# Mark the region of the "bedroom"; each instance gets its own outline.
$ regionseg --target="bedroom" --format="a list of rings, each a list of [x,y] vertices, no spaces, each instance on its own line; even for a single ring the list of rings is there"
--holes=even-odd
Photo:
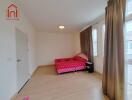
[[[75,1],[67,0],[68,1],[60,0],[42,0],[1,0],[0,3],[0,53],[0,100],[9,100],[12,98],[22,99],[27,96],[31,99],[28,100],[42,100],[46,98],[45,100],[80,100],[81,97],[84,100],[107,100],[112,95],[105,96],[102,92],[102,76],[104,76],[103,69],[104,62],[104,57],[110,59],[105,59],[112,61],[112,56],[107,55],[108,51],[113,57],[113,58],[117,58],[119,56],[114,57],[116,53],[119,52],[121,53],[119,59],[127,57],[127,60],[123,61],[127,67],[121,65],[124,65],[118,61],[118,63],[121,68],[127,68],[127,72],[121,75],[126,75],[128,84],[124,91],[128,91],[126,97],[131,98],[132,84],[131,74],[132,70],[131,65],[131,45],[132,35],[131,37],[132,26],[131,22],[132,18],[131,0],[114,0],[124,2],[127,4],[126,9],[126,18],[125,16],[126,28],[125,37],[122,37],[126,40],[124,44],[126,44],[124,48],[127,51],[123,52],[123,47],[123,45],[119,43],[119,47],[114,45],[115,40],[121,40],[117,38],[119,34],[116,35],[112,41],[106,41],[105,38],[106,28],[109,29],[107,25],[111,23],[105,23],[106,15],[105,8],[110,6],[108,2],[113,0],[73,0]],[[94,65],[94,69],[95,73],[89,73],[86,71],[78,71],[74,67],[74,72],[66,73],[60,75],[56,73],[55,59],[72,58],[83,51],[83,55],[86,49],[88,55],[86,55]],[[81,33],[85,33],[84,31],[88,29],[91,25],[91,36],[92,41],[87,41],[90,43],[85,47],[81,40],[89,40],[85,36],[81,39]],[[113,43],[113,49],[106,46],[108,42]],[[112,66],[116,63],[117,59],[113,60],[113,64],[109,63],[107,67]],[[119,24],[118,26],[122,25],[122,23],[116,23],[115,25]],[[116,25],[114,28],[118,33]],[[121,47],[121,51],[118,50],[120,45]],[[109,30],[111,33],[116,31]],[[25,57],[23,61],[21,56]],[[89,48],[91,44],[94,46]],[[122,21],[121,18],[116,18],[118,19]],[[106,47],[108,48],[105,54]],[[112,50],[117,52],[110,52]],[[89,54],[91,50],[93,53]],[[123,53],[125,54],[125,57],[123,57]],[[92,56],[94,60],[91,61]],[[118,22],[117,20],[112,22]],[[25,64],[21,63],[25,61]],[[72,85],[73,82],[76,85]],[[90,84],[91,86],[86,85]],[[23,45],[20,43],[24,43]],[[27,83],[25,87],[26,81]],[[97,97],[95,96],[97,93]]]

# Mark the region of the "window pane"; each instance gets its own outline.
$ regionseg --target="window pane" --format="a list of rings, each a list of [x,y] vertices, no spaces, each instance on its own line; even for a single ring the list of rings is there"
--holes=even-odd
[[[94,56],[97,56],[97,29],[93,29],[92,35],[93,39],[93,46]]]
[[[102,27],[102,35],[103,43],[104,45],[105,33],[105,24],[103,24]]]
[[[127,23],[126,21],[126,29],[125,38],[126,42],[125,43],[126,47],[125,48],[125,52],[127,59],[132,59],[132,48],[131,50],[132,42],[132,21],[128,21]]]
[[[132,31],[132,21],[130,21],[126,23],[126,31],[127,33]]]
[[[102,44],[103,42],[102,46],[103,44],[102,48],[103,56],[104,54],[104,48],[105,36],[105,24],[103,24],[102,27]]]
[[[132,41],[132,21],[128,21],[130,22],[126,22],[126,36],[125,34],[126,37],[127,42],[128,41]]]
[[[132,14],[132,0],[128,0],[127,4],[127,8],[126,15],[128,15]]]
[[[129,40],[128,43],[128,53],[129,55],[132,54],[132,41]]]
[[[131,95],[132,97],[131,93],[132,93],[131,87],[132,89],[132,84],[131,86],[132,82],[132,20],[127,22],[126,21],[126,26],[125,41],[125,56],[126,64],[127,68],[126,66],[127,70],[127,74],[126,72],[127,76],[126,74],[127,78],[126,77],[127,81],[127,86],[128,92],[127,90],[128,99],[131,100],[130,98],[132,98]]]
[[[97,40],[97,30],[95,29],[93,29],[93,41],[96,42]]]
[[[102,32],[105,33],[105,24],[103,24],[102,28]]]

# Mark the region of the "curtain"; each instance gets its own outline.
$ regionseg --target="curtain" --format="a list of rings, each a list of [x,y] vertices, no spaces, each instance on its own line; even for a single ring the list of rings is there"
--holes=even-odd
[[[87,55],[89,60],[93,62],[93,46],[92,33],[92,26],[90,26],[90,27],[81,32],[80,35],[81,48],[81,52]]]
[[[124,100],[125,96],[124,98],[125,92],[124,94],[125,84],[124,86],[125,82],[125,66],[124,61],[125,63],[124,52],[124,35],[125,11],[126,0],[109,0],[106,9],[105,22],[106,28],[105,45],[104,61],[103,76],[103,90],[104,94],[108,96],[110,99],[111,100]]]

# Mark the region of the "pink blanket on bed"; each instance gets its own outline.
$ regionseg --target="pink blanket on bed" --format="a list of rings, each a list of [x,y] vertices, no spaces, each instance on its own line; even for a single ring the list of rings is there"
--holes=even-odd
[[[85,64],[87,60],[84,59],[78,56],[72,58],[70,58],[56,59],[55,62],[57,73],[62,73],[74,71],[82,70],[86,68],[85,65]]]

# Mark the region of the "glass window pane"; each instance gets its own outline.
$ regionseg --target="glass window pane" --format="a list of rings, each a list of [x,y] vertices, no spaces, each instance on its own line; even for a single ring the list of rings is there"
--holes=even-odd
[[[129,100],[132,100],[130,99],[132,95],[131,96],[132,90],[131,92],[132,84],[131,86],[132,82],[132,76],[131,78],[132,74],[132,20],[127,22],[126,23],[126,31],[124,37],[125,35],[125,56],[126,64],[127,68],[126,66],[127,70],[127,76],[126,74],[127,78],[127,90],[128,88],[127,95]]]
[[[126,21],[126,35],[125,36],[127,41],[132,41],[132,21],[128,21],[127,23]]]
[[[131,50],[132,42],[132,21],[128,21],[127,23],[126,21],[126,29],[125,40],[126,38],[125,46],[126,44],[125,52],[128,58],[129,57],[130,59],[130,54],[132,54],[132,48]]]
[[[126,32],[131,32],[132,30],[132,21],[128,21],[126,24]]]
[[[93,41],[95,41],[96,43],[97,39],[97,30],[95,29],[93,29]]]
[[[105,33],[105,24],[103,24],[102,28],[102,32]]]
[[[127,5],[126,15],[128,15],[132,14],[132,0],[128,0]]]
[[[103,42],[102,46],[103,44],[102,48],[103,56],[104,54],[104,48],[105,36],[105,24],[103,24],[102,27],[102,44]]]
[[[102,35],[103,43],[104,45],[105,33],[105,24],[103,24],[102,27]]]
[[[93,29],[92,33],[93,41],[93,48],[94,56],[97,56],[97,29]]]
[[[132,54],[132,41],[128,41],[128,53],[129,55]]]

